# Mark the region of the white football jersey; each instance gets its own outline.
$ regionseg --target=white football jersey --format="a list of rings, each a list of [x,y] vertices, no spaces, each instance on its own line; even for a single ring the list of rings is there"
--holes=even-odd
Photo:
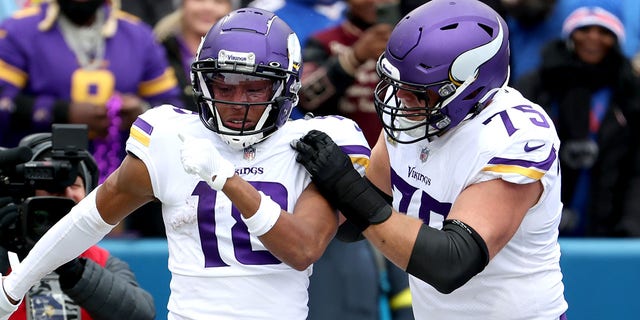
[[[283,263],[268,252],[258,238],[249,234],[238,210],[222,192],[215,191],[197,177],[184,171],[180,159],[181,142],[177,133],[211,140],[218,149],[221,155],[235,165],[237,174],[268,196],[288,212],[292,212],[298,198],[311,180],[303,166],[296,162],[296,152],[289,144],[313,129],[324,131],[350,156],[359,172],[363,175],[371,152],[364,137],[354,121],[339,117],[327,117],[290,121],[265,140],[243,150],[235,150],[222,141],[219,136],[205,127],[196,113],[166,105],[149,110],[138,118],[133,125],[127,143],[127,151],[134,154],[144,162],[149,172],[155,196],[162,202],[162,212],[168,241],[169,255],[168,267],[172,274],[171,293],[168,306],[170,319],[307,319],[308,286],[311,267],[305,271],[297,271]]]
[[[392,172],[393,205],[396,210],[421,219],[432,227],[439,229],[459,194],[470,185],[494,179],[499,179],[520,184],[541,181],[544,191],[537,204],[529,210],[516,233],[503,249],[491,260],[484,270],[452,293],[444,295],[417,278],[410,276],[413,308],[416,319],[537,319],[556,320],[567,308],[559,263],[560,250],[557,240],[562,208],[560,197],[560,171],[558,159],[559,142],[554,125],[541,107],[527,100],[515,90],[507,87],[499,90],[485,109],[474,118],[465,121],[440,137],[411,144],[387,142]],[[484,201],[499,201],[497,198]]]

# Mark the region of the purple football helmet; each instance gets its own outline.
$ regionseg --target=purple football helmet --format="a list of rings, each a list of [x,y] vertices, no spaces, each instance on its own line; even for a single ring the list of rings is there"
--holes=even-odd
[[[255,8],[244,8],[233,11],[218,21],[209,31],[203,39],[192,67],[191,77],[201,120],[207,128],[219,134],[226,143],[237,149],[241,149],[261,141],[273,133],[287,121],[292,110],[298,101],[297,93],[300,87],[301,63],[301,48],[297,36],[284,21],[269,11]],[[237,79],[267,79],[273,82],[272,90],[269,97],[263,101],[239,102],[231,102],[215,96],[211,86],[216,78]],[[225,125],[220,116],[218,108],[222,105],[245,108],[241,127],[231,128]],[[261,107],[266,106],[261,118],[252,126],[246,125],[250,108]]]
[[[485,101],[499,88],[507,84],[509,76],[509,55],[508,30],[505,22],[496,12],[484,3],[474,0],[432,0],[414,10],[401,19],[392,32],[385,51],[378,60],[377,71],[381,79],[375,90],[375,105],[385,131],[390,138],[400,143],[413,143],[445,132],[481,110]],[[398,90],[412,93],[422,105],[407,105],[397,96]]]

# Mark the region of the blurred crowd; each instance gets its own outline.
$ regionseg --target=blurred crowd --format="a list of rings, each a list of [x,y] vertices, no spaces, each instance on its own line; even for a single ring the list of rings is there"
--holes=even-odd
[[[300,101],[291,116],[295,118],[336,114],[351,118],[361,127],[372,147],[381,129],[373,103],[373,91],[379,80],[375,66],[398,19],[426,1],[408,0],[138,0],[88,0],[94,8],[76,7],[73,0],[2,0],[0,7],[0,146],[13,148],[26,135],[50,130],[51,123],[83,123],[89,126],[90,149],[100,169],[100,181],[116,168],[124,156],[124,145],[131,123],[146,110],[161,104],[171,104],[195,112],[190,68],[202,37],[216,21],[234,9],[249,6],[273,11],[292,27],[301,41],[304,65]],[[559,234],[568,237],[640,237],[640,110],[640,0],[495,0],[484,1],[503,16],[510,28],[511,68],[509,85],[521,91],[525,97],[541,105],[554,120],[562,143],[559,153],[562,166],[562,198],[564,206]],[[324,285],[341,286],[359,292],[357,301],[347,302],[353,310],[310,308],[310,319],[369,319],[376,318],[411,319],[410,300],[406,294],[406,277],[364,241],[346,244],[335,241],[314,268],[311,285],[310,304],[330,304],[347,298],[325,292],[328,288],[349,297],[349,292]],[[141,208],[112,233],[111,237],[164,237],[164,225],[159,205],[152,203]],[[335,271],[347,258],[363,266]],[[387,300],[388,309],[379,309],[381,296]],[[332,310],[342,311],[341,316],[326,313]],[[366,281],[372,276],[380,280],[373,283]]]

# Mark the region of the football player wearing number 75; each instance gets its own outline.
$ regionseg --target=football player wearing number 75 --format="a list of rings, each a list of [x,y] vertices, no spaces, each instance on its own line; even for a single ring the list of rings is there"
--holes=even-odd
[[[316,118],[288,121],[291,110],[296,105],[301,73],[300,45],[296,35],[281,19],[264,10],[248,8],[234,11],[217,22],[203,39],[192,67],[192,78],[199,109],[198,114],[168,105],[150,109],[134,122],[126,147],[128,154],[118,169],[101,185],[75,207],[38,242],[26,259],[3,280],[4,291],[0,296],[0,318],[12,312],[27,290],[43,276],[100,240],[120,221],[137,208],[150,201],[160,200],[167,234],[169,253],[168,267],[172,275],[167,319],[307,319],[307,290],[312,263],[319,258],[337,231],[338,214],[316,189],[304,167],[296,162],[296,153],[289,144],[313,129],[328,132],[347,154],[352,155],[355,167],[362,175],[370,153],[366,140],[353,121],[337,117]]]
[[[384,129],[372,151],[365,179],[352,169],[351,163],[329,136],[313,130],[293,146],[300,152],[298,159],[310,172],[317,187],[342,213],[353,227],[351,238],[356,239],[358,230],[390,260],[409,273],[413,309],[416,319],[502,319],[553,320],[564,319],[567,306],[559,261],[558,228],[562,210],[560,195],[559,140],[551,120],[539,105],[525,99],[519,92],[507,86],[509,71],[508,31],[503,19],[485,4],[476,0],[432,0],[403,17],[392,32],[385,51],[378,60],[377,69],[381,79],[375,91],[375,105]]]

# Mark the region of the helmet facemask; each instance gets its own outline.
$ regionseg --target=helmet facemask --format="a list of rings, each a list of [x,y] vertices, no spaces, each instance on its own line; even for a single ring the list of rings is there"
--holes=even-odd
[[[194,63],[193,68],[201,91],[197,98],[202,120],[209,129],[219,134],[228,144],[238,150],[261,141],[276,130],[279,124],[278,117],[280,109],[285,107],[284,102],[289,99],[283,95],[287,75],[280,70],[275,69],[271,71],[262,70],[261,72],[244,72],[242,64],[234,64],[231,68],[220,67],[216,61],[202,61]],[[233,99],[234,95],[241,95],[242,99]],[[260,116],[256,118],[255,112],[261,112]],[[206,66],[212,63],[213,67]],[[243,91],[239,93],[235,91]]]
[[[425,84],[410,83],[400,80],[395,80],[385,71],[382,61],[385,57],[381,56],[377,65],[377,70],[381,80],[376,87],[374,97],[374,103],[380,119],[387,134],[399,143],[411,143],[440,134],[446,130],[451,122],[449,117],[442,112],[443,107],[460,93],[451,81],[446,80]],[[410,137],[408,140],[400,138],[400,132],[406,133]]]

